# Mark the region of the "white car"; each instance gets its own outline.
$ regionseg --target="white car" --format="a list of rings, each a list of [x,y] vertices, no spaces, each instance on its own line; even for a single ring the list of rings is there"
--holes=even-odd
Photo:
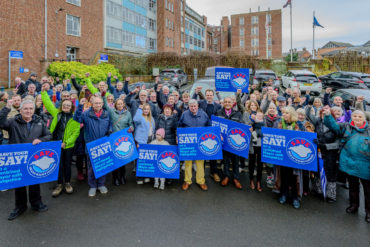
[[[304,92],[308,90],[317,95],[319,95],[322,91],[322,84],[321,82],[313,72],[306,70],[290,70],[283,76],[282,77],[282,86],[285,88],[289,88],[293,89],[298,88],[302,92]]]

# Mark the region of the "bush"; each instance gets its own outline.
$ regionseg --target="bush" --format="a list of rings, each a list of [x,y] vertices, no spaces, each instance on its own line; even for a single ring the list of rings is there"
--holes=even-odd
[[[107,77],[108,72],[112,72],[112,77],[116,75],[122,81],[122,77],[119,73],[118,69],[115,68],[114,65],[106,63],[102,63],[98,65],[86,65],[79,62],[53,62],[48,66],[47,73],[51,76],[56,77],[58,76],[61,80],[68,79],[73,73],[76,77],[76,81],[80,84],[84,84],[85,73],[90,72],[90,78],[93,83],[97,83],[101,81],[105,81]]]

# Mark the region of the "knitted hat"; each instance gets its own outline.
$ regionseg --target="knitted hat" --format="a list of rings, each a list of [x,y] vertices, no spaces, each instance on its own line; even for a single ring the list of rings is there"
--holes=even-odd
[[[165,136],[165,132],[164,128],[161,128],[157,130],[156,133],[158,135],[162,136],[163,139]]]

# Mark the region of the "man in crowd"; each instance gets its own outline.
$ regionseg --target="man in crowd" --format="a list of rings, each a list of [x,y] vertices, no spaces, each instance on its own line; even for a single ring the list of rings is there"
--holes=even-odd
[[[22,95],[22,97],[21,95],[22,99],[26,97],[27,96],[31,96],[35,98],[36,98],[37,94],[38,94],[36,90],[37,90],[37,88],[35,84],[31,83],[29,83],[27,87],[27,92]]]
[[[34,84],[36,88],[36,92],[41,92],[41,84],[38,80],[37,82],[37,74],[34,72],[33,71],[30,75],[29,79],[25,82],[26,88],[27,86],[27,89],[30,84]]]
[[[19,114],[20,107],[21,101],[21,96],[17,94],[16,94],[12,96],[12,100],[10,101],[11,105],[11,111],[9,112],[7,117],[8,119],[13,118],[18,114]],[[2,144],[4,145],[9,143],[9,135],[7,131],[3,130],[3,140]]]

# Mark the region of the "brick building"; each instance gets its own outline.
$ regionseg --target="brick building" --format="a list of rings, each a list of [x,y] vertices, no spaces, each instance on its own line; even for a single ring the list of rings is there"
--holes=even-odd
[[[0,86],[6,86],[8,79],[8,51],[13,50],[23,51],[23,59],[11,59],[11,72],[12,84],[15,76],[21,75],[22,79],[26,80],[31,72],[36,72],[39,76],[43,75],[48,63],[54,59],[89,61],[93,57],[96,52],[103,49],[103,4],[101,0],[91,0],[87,1],[79,0],[50,0],[46,1],[38,0],[0,0],[0,6],[1,10],[0,17],[0,28],[1,32],[0,47]],[[19,74],[19,67],[24,67],[28,73]],[[45,39],[45,29],[47,33],[47,39]],[[45,19],[47,19],[47,26],[45,27]]]

